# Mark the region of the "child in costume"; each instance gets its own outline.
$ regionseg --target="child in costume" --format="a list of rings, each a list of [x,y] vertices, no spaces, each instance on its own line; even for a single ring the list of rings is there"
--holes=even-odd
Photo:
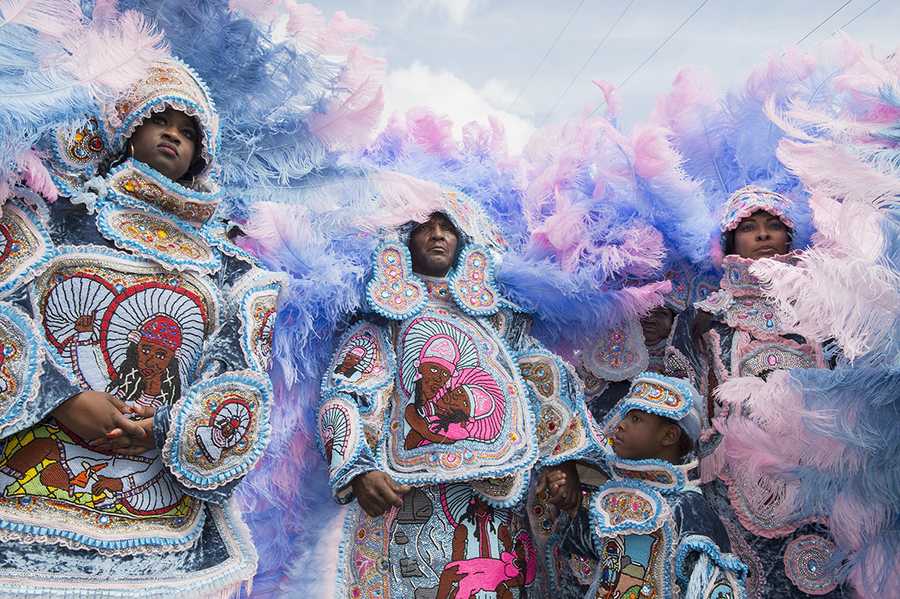
[[[337,500],[347,504],[340,543],[330,549],[338,560],[336,596],[503,598],[524,597],[536,574],[537,556],[520,506],[535,465],[556,466],[590,450],[589,421],[573,371],[563,361],[543,349],[528,333],[527,318],[501,296],[494,280],[494,231],[480,209],[459,193],[444,192],[438,204],[444,206],[426,221],[407,225],[377,248],[366,296],[370,308],[344,333],[324,378],[318,417],[319,440],[330,466],[330,483]]]
[[[785,518],[780,505],[792,502],[792,496],[777,478],[749,475],[740,463],[729,463],[721,442],[732,399],[715,393],[718,387],[733,377],[765,377],[778,370],[826,367],[821,346],[793,332],[792,321],[774,299],[768,298],[749,268],[761,257],[788,262],[795,225],[792,204],[785,196],[759,187],[747,186],[733,193],[727,202],[721,228],[724,255],[721,289],[695,305],[678,324],[674,337],[674,346],[690,358],[695,379],[701,388],[719,401],[710,403],[707,413],[703,415],[703,458],[701,465],[705,492],[729,526],[735,551],[750,567],[748,588],[756,596],[800,596],[800,592],[825,595],[835,587],[787,577],[789,556],[796,553],[795,544],[814,538],[830,544],[827,531],[814,521]],[[819,581],[829,579],[820,571]]]
[[[4,207],[0,226],[7,250],[0,259],[0,277],[5,386],[0,404],[0,595],[151,597],[229,595],[252,580],[258,559],[248,532],[229,496],[268,444],[271,385],[267,375],[273,320],[279,284],[275,276],[260,269],[228,240],[217,210],[221,197],[211,176],[220,142],[217,111],[203,82],[188,66],[170,57],[154,62],[136,84],[82,121],[58,127],[49,145],[51,172],[63,198],[48,206],[30,190],[18,189]]]
[[[563,597],[601,597],[605,599],[632,597],[671,597],[733,599],[746,596],[743,581],[747,569],[732,553],[724,526],[690,477],[698,462],[690,458],[699,437],[705,402],[685,380],[645,372],[635,378],[629,392],[616,406],[598,434],[612,445],[601,455],[602,468],[610,478],[598,488],[591,488],[574,514],[563,513],[549,545],[546,560],[553,593]]]

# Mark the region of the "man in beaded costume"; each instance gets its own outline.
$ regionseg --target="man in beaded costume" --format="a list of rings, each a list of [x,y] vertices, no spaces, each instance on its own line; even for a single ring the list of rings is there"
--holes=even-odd
[[[503,248],[497,241],[497,230],[471,200],[455,192],[443,192],[440,210],[423,223],[409,223],[377,248],[366,294],[369,309],[344,334],[326,371],[318,415],[318,435],[330,468],[330,483],[337,501],[346,504],[340,543],[328,549],[337,556],[335,596],[502,598],[525,597],[536,576],[537,556],[521,509],[533,467],[543,466],[568,470],[570,461],[591,450],[590,422],[573,368],[543,348],[528,333],[528,317],[501,296],[494,280],[494,258]],[[555,500],[577,499],[577,492],[564,497],[568,489],[556,488]]]
[[[544,555],[551,592],[564,597],[661,597],[736,599],[746,596],[743,580],[747,568],[731,553],[726,531],[692,479],[697,465],[692,452],[700,432],[700,418],[706,402],[685,380],[644,372],[636,377],[627,395],[616,405],[596,434],[604,449],[596,457],[606,480],[598,487],[588,487],[579,510],[561,513]]]
[[[49,166],[63,197],[48,206],[34,193],[20,188],[4,206],[0,227],[9,250],[0,257],[0,279],[5,385],[0,408],[0,595],[150,597],[229,595],[253,578],[258,560],[252,541],[230,496],[238,482],[256,463],[268,442],[271,387],[267,374],[274,310],[279,290],[278,278],[260,268],[224,235],[225,224],[216,217],[220,195],[211,177],[219,142],[219,118],[205,85],[191,69],[174,58],[156,61],[136,85],[80,123],[59,127],[49,145],[54,157]]]
[[[701,467],[704,492],[719,512],[728,528],[734,550],[749,567],[748,592],[751,597],[801,597],[811,595],[842,597],[826,567],[834,545],[823,522],[785,519],[783,506],[792,501],[792,490],[783,480],[764,476],[747,476],[741,464],[728,461],[722,440],[730,410],[739,410],[746,396],[738,377],[765,377],[775,370],[826,367],[821,347],[792,332],[789,319],[774,300],[766,296],[749,268],[757,258],[771,258],[788,262],[795,225],[791,201],[778,193],[750,185],[731,194],[720,226],[724,255],[721,288],[706,299],[698,302],[678,319],[672,345],[690,359],[693,380],[706,395],[716,398],[704,416],[701,443]],[[807,569],[808,556],[815,554],[815,569]]]

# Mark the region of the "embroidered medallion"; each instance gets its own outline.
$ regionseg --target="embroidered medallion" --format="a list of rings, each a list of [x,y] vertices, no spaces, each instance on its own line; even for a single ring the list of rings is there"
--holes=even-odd
[[[221,300],[215,287],[204,278],[185,273],[180,275],[164,272],[155,264],[104,248],[88,247],[62,247],[45,272],[34,281],[31,295],[34,312],[38,315],[54,363],[75,383],[85,388],[111,392],[126,402],[152,396],[152,403],[174,403],[190,381],[205,339],[218,325]],[[137,351],[139,347],[149,348],[150,353]]]
[[[205,192],[193,190],[182,186],[142,163],[134,160],[130,160],[113,169],[107,179],[107,185],[118,203],[131,207],[144,207],[134,201],[136,200],[155,208],[195,227],[208,223],[213,217],[220,202],[220,193],[216,191]]]
[[[409,318],[420,312],[428,299],[425,284],[413,273],[411,259],[408,247],[398,243],[389,242],[383,244],[376,250],[374,258],[374,273],[366,288],[367,301],[372,309],[386,318],[398,320]]]
[[[680,491],[687,482],[687,472],[696,467],[698,462],[694,461],[684,465],[675,465],[662,460],[629,460],[619,459],[611,463],[613,473],[622,478],[640,481],[664,494]]]
[[[267,372],[271,362],[273,338],[276,317],[278,296],[281,288],[281,280],[268,273],[257,270],[251,270],[235,283],[230,294],[232,301],[236,300],[239,306],[238,313],[241,323],[241,344],[246,362],[252,369]]]
[[[737,517],[745,529],[765,538],[779,538],[791,533],[806,521],[790,518],[799,484],[793,481],[789,483],[780,478],[763,475],[749,475],[739,468],[719,475],[727,485],[729,499]]]
[[[747,344],[736,343],[732,351],[732,370],[738,376],[745,376],[762,377],[775,370],[784,370],[796,368],[812,368],[821,367],[825,364],[815,347],[808,345],[802,345],[788,339],[780,339],[776,342],[757,342],[751,341]]]
[[[337,479],[345,466],[358,456],[361,430],[353,404],[346,398],[336,395],[323,402],[318,411],[318,438],[320,449],[328,464],[332,479]]]
[[[350,328],[341,340],[328,368],[323,385],[323,389],[336,388],[348,388],[368,393],[372,393],[385,387],[391,382],[395,369],[394,355],[384,331],[381,327],[366,321],[361,321]],[[360,410],[369,411],[375,406],[363,405]]]
[[[76,124],[59,127],[55,132],[54,156],[61,162],[65,169],[71,169],[77,171],[85,171],[92,174],[95,167],[108,151],[108,146],[102,130],[96,117],[91,117],[87,120]]]
[[[591,373],[600,378],[610,381],[620,381],[630,379],[646,369],[649,362],[649,358],[639,320],[630,319],[606,331],[596,342],[590,350],[584,352],[584,364]]]
[[[596,491],[591,500],[591,509],[592,525],[600,536],[643,534],[657,530],[668,515],[668,508],[657,492],[642,486],[638,481],[622,480],[613,480],[607,482]]]
[[[14,424],[22,417],[29,415],[29,405],[35,401],[39,392],[39,381],[42,371],[42,354],[39,335],[31,319],[17,308],[5,303],[0,303],[0,432]]]
[[[490,255],[484,248],[470,245],[465,248],[457,260],[457,266],[449,280],[450,290],[459,306],[467,313],[473,316],[489,316],[499,311],[499,301],[500,295],[494,284],[494,269]]]
[[[724,312],[724,321],[729,327],[749,332],[758,338],[770,338],[779,336],[790,331],[786,327],[787,317],[778,306],[775,300],[763,297],[745,296],[736,298],[733,302]]]
[[[791,540],[785,549],[784,556],[785,574],[797,588],[806,594],[819,596],[827,594],[837,587],[832,570],[828,567],[835,550],[834,543],[818,535],[804,535]]]
[[[271,393],[269,380],[253,371],[242,371],[223,375],[194,384],[186,396],[177,402],[172,410],[172,421],[162,454],[175,476],[185,485],[199,489],[217,488],[244,475],[255,463],[267,445],[270,429],[268,418]]]
[[[18,206],[15,202],[7,202],[2,208],[2,217],[0,217],[0,296],[7,294],[34,277],[54,254],[53,244],[46,230],[31,211]]]
[[[537,450],[533,437],[534,424],[526,389],[508,349],[487,321],[452,316],[445,311],[434,309],[403,323],[398,332],[397,356],[398,362],[397,384],[398,400],[392,402],[388,440],[388,462],[402,480],[409,482],[468,476],[474,478],[502,477],[534,462]]]
[[[139,255],[148,257],[168,269],[177,270],[198,270],[205,273],[216,272],[221,266],[220,256],[201,237],[196,230],[157,210],[148,208],[123,208],[110,203],[103,206],[97,216],[97,226],[101,233],[121,249],[132,251]]]

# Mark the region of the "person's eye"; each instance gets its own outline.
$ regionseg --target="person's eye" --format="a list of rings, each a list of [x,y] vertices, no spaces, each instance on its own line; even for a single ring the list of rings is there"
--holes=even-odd
[[[151,122],[157,125],[165,126],[167,123],[167,121],[165,117],[161,115],[157,114],[158,115],[153,115],[151,118]]]
[[[182,133],[188,140],[193,141],[196,139],[196,133],[193,129],[187,128],[186,129],[182,129]]]
[[[744,223],[740,225],[739,225],[738,229],[742,232],[749,232],[753,230],[755,226],[751,223]]]
[[[772,229],[776,230],[780,230],[784,228],[783,222],[776,220],[769,223],[769,227]]]

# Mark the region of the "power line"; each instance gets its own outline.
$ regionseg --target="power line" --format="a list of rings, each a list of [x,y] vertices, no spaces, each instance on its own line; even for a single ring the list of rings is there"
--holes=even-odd
[[[619,84],[618,89],[622,88],[655,57],[670,40],[707,4],[709,0],[702,0],[690,15],[681,22],[644,60]],[[591,114],[596,113],[600,109],[599,105]]]
[[[526,82],[519,90],[514,99],[508,106],[509,111],[515,106],[538,72],[554,49],[565,32],[574,19],[575,16],[584,4],[585,0],[581,0],[570,15],[567,21],[535,68],[533,69]]]
[[[838,30],[842,30],[845,29],[859,18],[865,14],[871,9],[875,6],[880,3],[881,0],[876,0],[873,2],[851,19],[842,25]]]
[[[629,10],[636,0],[631,0],[625,7],[614,22],[610,27],[578,70],[542,121],[541,126],[549,120],[552,115],[558,108],[568,93],[602,47]]]
[[[795,45],[799,45],[819,29],[847,6],[853,2],[853,0],[848,0],[834,11],[826,18],[808,32],[795,43]]]

